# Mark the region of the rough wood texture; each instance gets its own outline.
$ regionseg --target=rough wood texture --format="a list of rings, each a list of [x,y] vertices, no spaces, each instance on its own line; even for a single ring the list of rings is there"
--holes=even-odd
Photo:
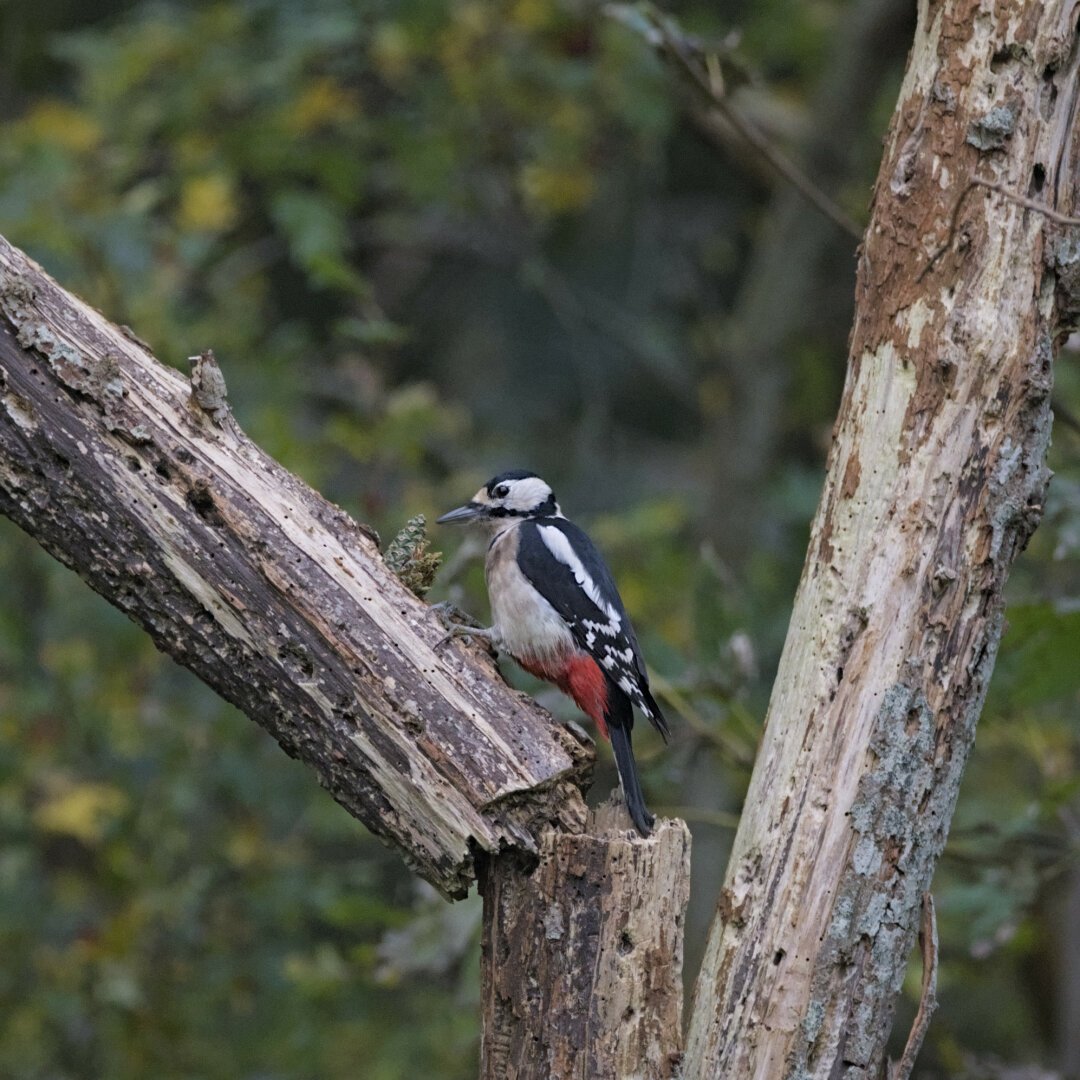
[[[502,858],[483,875],[484,929],[482,969],[483,1033],[481,1080],[668,1080],[678,1074],[681,1047],[683,918],[689,893],[690,837],[683,821],[662,821],[648,840],[629,830],[619,794],[591,815],[584,834],[544,833],[539,863],[529,875]]]
[[[220,373],[209,358],[198,363],[191,382],[156,361],[139,341],[63,290],[20,252],[0,240],[0,510],[148,631],[156,643],[270,731],[288,753],[309,763],[336,799],[377,834],[398,846],[411,866],[448,895],[462,895],[472,880],[477,852],[537,851],[537,834],[551,823],[572,831],[583,827],[585,809],[577,785],[591,766],[592,750],[495,675],[489,660],[458,642],[434,651],[443,630],[431,612],[388,571],[369,532],[265,455],[242,434],[229,413]]]
[[[875,191],[873,213],[859,265],[849,369],[826,482],[757,761],[695,996],[687,1043],[686,1079],[876,1078],[920,908],[945,837],[1002,629],[1002,588],[1012,561],[1039,520],[1045,487],[1054,341],[1080,308],[1080,240],[1039,214],[969,182],[976,176],[1075,214],[1078,178],[1074,130],[1077,105],[1076,3],[922,1],[916,38]]]

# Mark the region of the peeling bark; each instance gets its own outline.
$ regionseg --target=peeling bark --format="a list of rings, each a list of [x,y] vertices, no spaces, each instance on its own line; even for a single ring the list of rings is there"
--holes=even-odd
[[[488,657],[457,642],[435,651],[444,630],[431,612],[385,567],[372,533],[279,466],[242,434],[229,412],[220,372],[207,354],[197,360],[192,383],[157,362],[142,344],[62,289],[21,253],[0,238],[0,510],[150,633],[155,643],[272,733],[286,752],[308,763],[338,802],[401,852],[409,865],[447,895],[462,896],[474,878],[476,854],[512,850],[536,856],[540,832],[551,825],[579,832],[586,814],[579,788],[591,768],[592,749],[499,679]]]
[[[581,835],[547,833],[542,837],[539,865],[527,874],[503,858],[481,877],[485,911],[482,969],[483,1033],[481,1080],[669,1080],[678,1075],[681,1047],[683,921],[689,893],[690,835],[683,821],[662,821],[648,840],[629,830],[619,794],[592,814]]]
[[[916,38],[875,191],[873,213],[859,263],[849,369],[823,494],[757,761],[695,996],[687,1044],[686,1077],[876,1079],[925,890],[942,849],[1002,630],[1002,589],[1010,566],[1039,520],[1045,488],[1054,342],[1078,313],[1080,250],[1076,233],[970,182],[974,176],[1074,214],[1078,179],[1074,123],[1078,101],[1075,3],[922,1]]]

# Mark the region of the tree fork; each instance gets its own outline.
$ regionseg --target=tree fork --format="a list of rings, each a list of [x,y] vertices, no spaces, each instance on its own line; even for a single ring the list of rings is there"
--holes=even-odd
[[[967,194],[975,178],[1071,215],[1077,202],[1077,4],[922,0],[913,50],[889,135],[859,266],[849,367],[824,489],[747,799],[695,994],[686,1050],[686,1080],[738,1077],[742,1080],[876,1080],[921,906],[945,839],[1002,630],[1002,591],[1009,568],[1040,519],[1045,488],[1054,345],[1080,309],[1079,234],[995,193]]]
[[[444,630],[436,618],[385,566],[373,536],[247,440],[229,413],[221,373],[207,354],[197,360],[191,382],[156,361],[143,344],[60,287],[27,257],[0,238],[0,510],[150,633],[155,643],[268,730],[288,753],[308,763],[334,798],[378,835],[399,848],[409,865],[448,896],[462,896],[474,879],[477,854],[514,850],[536,857],[539,833],[551,825],[573,833],[584,826],[585,808],[579,789],[591,769],[592,748],[502,681],[486,656],[457,642],[435,651]]]

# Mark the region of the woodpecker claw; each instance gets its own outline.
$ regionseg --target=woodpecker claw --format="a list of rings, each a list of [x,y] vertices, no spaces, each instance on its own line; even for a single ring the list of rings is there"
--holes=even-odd
[[[493,628],[485,629],[469,615],[450,602],[442,602],[431,606],[448,630],[434,646],[436,650],[440,649],[452,639],[458,637],[468,640],[479,639],[486,641],[489,649],[494,654],[496,650]]]
[[[433,646],[438,650],[455,637],[459,637],[467,641],[478,639],[485,642],[489,650],[493,655],[497,652],[494,639],[494,630],[454,624],[449,627],[448,632]]]

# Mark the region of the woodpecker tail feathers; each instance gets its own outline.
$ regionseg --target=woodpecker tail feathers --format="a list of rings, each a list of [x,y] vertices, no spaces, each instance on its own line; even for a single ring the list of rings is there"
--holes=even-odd
[[[632,750],[631,732],[632,712],[627,719],[631,722],[625,722],[622,717],[612,716],[609,712],[608,721],[608,729],[627,809],[636,828],[643,837],[648,837],[651,833],[655,818],[647,809],[638,777],[635,759]]]

